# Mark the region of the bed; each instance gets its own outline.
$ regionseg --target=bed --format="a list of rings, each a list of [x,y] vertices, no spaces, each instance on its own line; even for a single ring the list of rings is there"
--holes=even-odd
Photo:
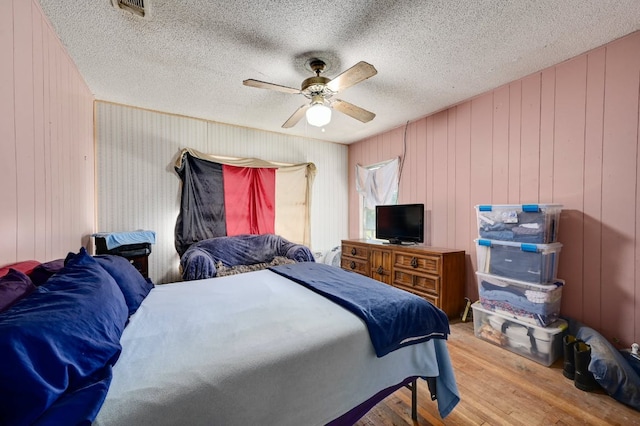
[[[344,286],[364,284],[404,292],[332,266],[308,262],[224,277],[161,285],[132,293],[139,303],[128,304],[114,289],[124,288],[117,279],[111,280],[104,267],[82,251],[33,293],[0,315],[0,351],[10,351],[7,318],[34,301],[33,297],[74,287],[63,282],[78,277],[84,287],[90,278],[99,282],[100,298],[109,297],[119,300],[109,309],[119,318],[111,328],[102,321],[97,326],[102,332],[93,335],[111,339],[109,349],[98,354],[104,365],[86,373],[95,382],[77,381],[77,372],[86,370],[86,350],[71,368],[62,362],[68,377],[51,379],[67,385],[38,407],[41,412],[23,423],[47,424],[62,419],[67,423],[92,423],[96,425],[255,424],[293,425],[352,424],[371,407],[397,388],[419,377],[431,377],[440,415],[445,418],[460,400],[442,329],[421,331],[413,337],[396,340],[392,347],[374,339],[369,321],[361,319],[377,309],[377,302],[358,316],[328,293],[320,279],[304,284],[298,279],[315,272],[351,278]],[[16,379],[14,370],[2,369],[1,383],[12,383],[11,390],[0,389],[0,412],[11,423],[16,405],[42,400],[41,395]],[[91,317],[106,317],[96,308],[97,296],[91,299]],[[121,272],[119,263],[112,274],[132,278]],[[82,270],[67,278],[73,267]],[[47,342],[58,350],[57,342]],[[77,339],[66,342],[77,346]],[[5,362],[17,362],[5,356]],[[86,390],[98,390],[91,395]],[[120,332],[117,342],[112,339]]]

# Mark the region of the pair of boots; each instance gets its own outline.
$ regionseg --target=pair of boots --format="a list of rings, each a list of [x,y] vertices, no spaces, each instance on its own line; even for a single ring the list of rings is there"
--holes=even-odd
[[[564,364],[563,375],[568,378],[574,380],[574,385],[579,389],[585,391],[592,391],[598,389],[599,385],[592,374],[588,369],[591,358],[591,347],[583,341],[570,335],[563,337],[564,359]]]

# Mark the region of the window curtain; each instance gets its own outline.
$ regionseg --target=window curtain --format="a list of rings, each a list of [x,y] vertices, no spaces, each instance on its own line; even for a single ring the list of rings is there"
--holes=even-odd
[[[375,209],[375,205],[383,205],[393,203],[393,196],[395,191],[397,191],[399,183],[399,159],[395,158],[378,164],[374,166],[365,167],[358,164],[356,166],[356,190],[364,197],[364,204],[367,209]]]
[[[258,159],[215,156],[201,153],[185,147],[181,152],[175,165],[175,169],[182,182],[181,195],[181,206],[175,229],[175,247],[180,256],[195,242],[210,238],[227,235],[276,233],[291,241],[310,246],[310,216],[311,190],[316,170],[314,163],[291,164],[270,162]]]

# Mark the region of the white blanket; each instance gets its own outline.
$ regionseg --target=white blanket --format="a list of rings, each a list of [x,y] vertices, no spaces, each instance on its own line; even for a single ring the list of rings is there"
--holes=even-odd
[[[113,371],[113,379],[104,404],[94,424],[99,425],[303,425],[322,425],[338,417],[382,390],[412,376],[442,376],[438,388],[441,414],[446,415],[459,400],[444,340],[435,340],[403,348],[377,359],[363,321],[325,298],[268,270],[263,270],[234,276],[156,286],[132,318],[122,337],[122,353]]]

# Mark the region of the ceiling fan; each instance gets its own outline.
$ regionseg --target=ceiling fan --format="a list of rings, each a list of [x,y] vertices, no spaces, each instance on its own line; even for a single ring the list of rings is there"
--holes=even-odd
[[[330,122],[332,108],[364,123],[371,121],[376,114],[340,99],[330,99],[336,94],[377,74],[375,67],[367,62],[361,61],[332,79],[319,75],[325,70],[326,64],[322,59],[313,58],[307,64],[316,75],[303,80],[300,89],[274,84],[252,79],[243,80],[244,86],[274,90],[286,93],[301,94],[310,100],[310,103],[303,105],[294,112],[282,126],[284,128],[290,128],[296,125],[305,114],[309,123],[320,128]]]

